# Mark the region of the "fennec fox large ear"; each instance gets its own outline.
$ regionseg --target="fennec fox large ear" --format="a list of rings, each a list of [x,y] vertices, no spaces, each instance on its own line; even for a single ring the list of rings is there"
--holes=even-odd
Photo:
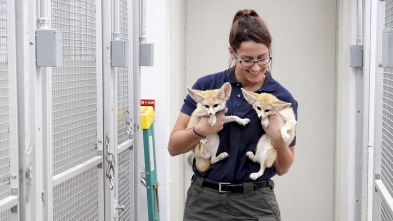
[[[228,100],[230,97],[231,91],[231,87],[230,83],[227,82],[219,89],[218,98],[225,100]]]
[[[241,89],[245,99],[252,105],[256,103],[257,101],[256,97],[255,96],[256,94],[252,92],[250,92],[242,88]]]
[[[194,101],[198,103],[199,102],[203,101],[204,99],[201,93],[201,91],[195,89],[187,88],[188,93]]]
[[[277,111],[281,111],[282,110],[290,107],[291,105],[291,103],[289,103],[282,101],[280,101],[278,102],[273,105],[273,108],[277,110]]]

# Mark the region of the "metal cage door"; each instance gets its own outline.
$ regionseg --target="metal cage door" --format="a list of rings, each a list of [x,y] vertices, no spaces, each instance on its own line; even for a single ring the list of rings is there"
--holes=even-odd
[[[385,6],[385,12],[380,12],[382,17],[384,15],[384,24],[382,36],[382,61],[383,74],[378,75],[377,86],[376,88],[379,88],[379,96],[376,97],[379,104],[378,112],[381,116],[376,120],[378,121],[376,145],[377,149],[375,159],[375,182],[376,192],[374,199],[374,220],[387,221],[393,220],[393,61],[393,10],[393,0],[387,0],[384,2]],[[386,55],[390,53],[390,57]]]
[[[11,0],[0,0],[0,220],[19,220],[18,206],[19,197],[18,170],[18,147],[17,124],[17,108],[16,65],[15,30],[15,3]]]
[[[105,175],[105,220],[134,220],[135,203],[135,178],[134,169],[136,154],[134,129],[135,121],[135,106],[138,105],[134,97],[137,92],[133,86],[134,82],[133,45],[133,17],[132,15],[133,5],[131,0],[116,0],[103,2],[103,8],[113,9],[104,11],[103,36],[103,42],[104,48],[103,52],[104,72],[104,134],[106,142],[104,149],[104,155],[105,161],[104,165]],[[113,45],[113,41],[121,41],[128,44],[128,49],[127,66],[118,67],[113,67],[113,51],[111,51]]]
[[[104,193],[103,180],[103,149],[104,143],[103,134],[102,73],[101,0],[51,0],[50,14],[51,28],[62,32],[63,38],[63,66],[51,68],[51,88],[48,92],[52,96],[50,100],[51,104],[49,117],[51,137],[49,150],[45,157],[48,162],[47,173],[44,177],[46,184],[47,220],[104,220],[104,206],[103,197]]]

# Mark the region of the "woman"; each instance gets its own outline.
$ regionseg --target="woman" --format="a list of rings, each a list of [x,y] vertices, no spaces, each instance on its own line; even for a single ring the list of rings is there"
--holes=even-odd
[[[198,79],[192,88],[201,90],[218,89],[226,82],[231,83],[232,89],[231,95],[227,102],[227,112],[217,114],[217,123],[213,126],[208,125],[208,117],[202,117],[199,123],[192,129],[186,129],[190,116],[196,107],[195,103],[188,95],[169,139],[168,151],[173,156],[188,152],[199,142],[202,136],[218,133],[221,138],[217,155],[222,152],[227,152],[229,157],[215,164],[211,165],[207,171],[200,172],[193,166],[194,174],[191,185],[188,191],[183,220],[280,220],[280,213],[274,192],[274,183],[270,178],[277,174],[282,175],[287,173],[294,160],[294,150],[296,139],[288,146],[281,138],[280,128],[284,125],[284,121],[278,114],[270,116],[268,128],[262,128],[260,120],[250,104],[244,98],[240,88],[258,93],[270,93],[282,100],[290,103],[297,114],[297,103],[290,93],[274,79],[268,69],[271,61],[271,36],[266,25],[255,11],[245,9],[237,12],[233,20],[229,41],[230,45],[228,49],[232,59],[236,61],[235,65],[230,69]],[[254,149],[259,139],[264,133],[270,135],[273,145],[277,152],[277,158],[272,168],[266,168],[265,173],[254,182],[249,178],[250,174],[259,170],[259,163],[254,163],[246,156],[246,152]],[[233,115],[250,119],[250,123],[244,127],[234,123],[223,124],[223,114]]]

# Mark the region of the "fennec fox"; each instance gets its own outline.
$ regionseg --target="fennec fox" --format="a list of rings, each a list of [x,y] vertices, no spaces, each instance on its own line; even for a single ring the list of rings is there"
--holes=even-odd
[[[193,100],[197,103],[197,107],[192,114],[189,122],[187,128],[188,129],[195,127],[199,121],[201,117],[205,116],[209,116],[209,124],[213,126],[216,122],[216,114],[225,111],[226,107],[226,100],[228,100],[230,96],[231,91],[231,87],[230,83],[225,83],[220,89],[203,91],[187,88],[189,94]],[[219,144],[219,134],[209,134],[206,138],[201,140],[193,149],[194,154],[196,162],[196,167],[198,171],[203,172],[207,170],[211,164],[215,164],[215,163],[228,157],[228,153],[224,152],[216,156],[218,150]],[[245,126],[249,121],[249,119],[242,119],[236,116],[223,116],[224,123],[232,122],[236,122],[241,125]]]
[[[258,117],[261,119],[261,123],[264,127],[268,127],[269,123],[268,116],[278,112],[286,123],[281,129],[281,136],[284,141],[289,145],[293,141],[295,134],[296,123],[295,115],[290,103],[287,103],[278,99],[273,95],[267,93],[263,93],[259,94],[242,89],[243,94],[245,99],[251,104],[257,113]],[[258,178],[263,175],[265,168],[272,166],[277,156],[276,150],[272,147],[270,136],[265,133],[259,140],[255,149],[255,154],[251,151],[249,151],[245,154],[254,162],[259,162],[261,166],[259,172],[250,174],[250,179],[256,180]]]

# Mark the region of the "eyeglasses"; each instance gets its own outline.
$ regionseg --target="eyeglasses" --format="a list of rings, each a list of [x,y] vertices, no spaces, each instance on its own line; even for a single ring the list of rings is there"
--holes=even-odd
[[[259,60],[248,60],[250,59],[241,60],[238,56],[233,48],[232,49],[233,51],[240,64],[245,67],[250,67],[254,65],[256,63],[261,66],[267,64],[271,61],[272,57],[270,56],[258,59]]]

